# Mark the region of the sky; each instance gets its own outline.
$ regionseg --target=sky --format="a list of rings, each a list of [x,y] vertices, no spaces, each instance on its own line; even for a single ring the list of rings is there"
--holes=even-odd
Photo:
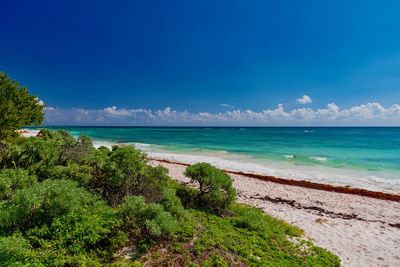
[[[123,1],[0,1],[0,24],[2,28],[0,36],[0,69],[40,98],[46,106],[46,124],[53,125],[245,125],[251,126],[352,125],[400,125],[400,1],[316,1],[310,0],[254,1],[175,1]]]

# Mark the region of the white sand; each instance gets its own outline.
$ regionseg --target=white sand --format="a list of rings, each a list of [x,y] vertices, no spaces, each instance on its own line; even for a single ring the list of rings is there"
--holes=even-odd
[[[40,130],[23,129],[22,129],[21,130],[17,130],[17,132],[19,132],[22,136],[27,137],[34,137],[38,135],[36,134],[38,134]]]
[[[238,192],[238,201],[258,207],[273,216],[293,224],[305,230],[306,234],[314,243],[331,251],[340,257],[344,266],[400,266],[400,229],[388,224],[400,224],[400,203],[398,202],[380,200],[361,196],[330,192],[263,181],[239,175],[232,175],[234,185]],[[185,167],[181,165],[156,161],[150,161],[154,165],[161,165],[169,169],[171,177],[182,182],[190,182],[183,174]]]

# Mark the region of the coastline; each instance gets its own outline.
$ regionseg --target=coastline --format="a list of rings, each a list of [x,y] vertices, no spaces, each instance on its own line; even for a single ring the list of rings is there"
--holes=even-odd
[[[237,200],[242,203],[257,207],[270,215],[302,228],[305,232],[305,237],[314,241],[316,245],[328,249],[340,257],[344,266],[400,266],[400,256],[397,252],[400,248],[400,195],[392,193],[375,191],[351,187],[347,187],[309,181],[275,177],[257,173],[238,171],[223,168],[231,175],[237,193]],[[151,165],[161,165],[167,168],[171,177],[179,182],[192,185],[190,180],[183,175],[186,166],[202,159],[209,159],[212,164],[214,159],[205,156],[195,157],[183,154],[171,159],[171,153],[162,153],[151,151],[145,147],[137,147],[148,153]],[[116,143],[107,142],[95,142],[96,147],[103,145],[110,147]],[[31,131],[21,133],[25,136],[34,136],[38,133]],[[135,145],[133,144],[119,144],[123,145]],[[186,159],[181,161],[175,159]]]
[[[356,195],[390,201],[400,202],[400,194],[395,194],[383,192],[369,190],[365,189],[341,186],[319,183],[303,180],[296,180],[265,175],[254,173],[248,173],[240,171],[224,170],[227,173],[236,175],[240,175],[246,177],[260,180],[270,182],[286,185],[302,187],[310,189],[320,190],[339,193]],[[176,161],[172,161],[161,158],[150,158],[151,160],[164,163],[171,164],[186,166],[190,166],[191,164]]]
[[[388,155],[368,153],[358,159],[362,161],[368,161],[370,157],[372,161],[376,163],[376,167],[372,165],[357,166],[346,163],[348,159],[348,154],[341,155],[342,159],[340,165],[333,154],[323,153],[321,149],[322,145],[315,145],[309,152],[307,157],[314,158],[305,163],[303,159],[307,153],[296,151],[295,147],[291,148],[273,148],[274,153],[266,152],[265,156],[263,150],[269,151],[267,147],[253,148],[251,143],[248,148],[247,145],[250,139],[246,137],[243,144],[232,145],[233,140],[241,143],[241,139],[229,139],[230,145],[217,145],[213,148],[209,146],[211,138],[214,143],[221,138],[221,133],[215,133],[211,130],[202,130],[190,129],[183,133],[183,139],[169,135],[170,131],[180,137],[182,129],[176,130],[168,128],[146,130],[134,128],[82,128],[66,128],[75,138],[84,133],[92,138],[95,147],[103,146],[110,147],[114,145],[132,145],[145,152],[151,157],[164,159],[169,161],[193,164],[197,162],[207,162],[221,169],[237,172],[286,179],[282,182],[293,180],[293,184],[303,183],[304,186],[313,187],[313,183],[325,185],[331,185],[335,187],[343,187],[343,193],[348,188],[393,194],[400,194],[400,171],[382,167],[387,165],[387,159],[395,157],[390,150]],[[240,132],[239,136],[260,133],[247,131],[233,131],[232,134],[236,135]],[[194,144],[189,137],[196,137],[200,138]],[[41,128],[27,129],[36,132]],[[386,158],[381,164],[378,158]],[[306,140],[310,139],[301,134],[302,138]],[[322,137],[311,139],[316,142]],[[394,158],[390,165],[397,163]],[[231,133],[229,129],[222,134]],[[275,155],[272,159],[267,154]],[[327,157],[321,161],[322,156]],[[209,141],[203,141],[205,137]],[[297,145],[299,140],[295,138]],[[310,144],[304,144],[307,148]],[[235,147],[239,150],[230,149]],[[295,134],[290,131],[290,135]],[[317,152],[315,147],[319,147]],[[270,134],[267,130],[266,134]]]
[[[113,145],[132,145],[148,154],[150,158],[162,159],[171,162],[177,162],[191,165],[197,162],[206,162],[226,171],[233,174],[242,174],[252,178],[274,181],[280,183],[338,192],[363,195],[390,200],[399,201],[400,191],[400,179],[393,180],[372,176],[366,171],[359,172],[343,168],[332,168],[324,166],[299,166],[281,161],[264,161],[244,155],[234,154],[224,151],[205,151],[200,149],[199,151],[174,151],[159,145],[136,143],[118,143],[108,142],[97,140],[94,144],[96,147],[103,146],[111,147]]]
[[[261,209],[272,216],[293,224],[305,230],[306,237],[314,241],[317,245],[325,248],[337,254],[345,266],[400,266],[400,256],[397,252],[400,248],[400,202],[374,198],[355,194],[342,193],[280,183],[259,179],[255,179],[239,173],[231,173],[234,185],[238,193],[238,201]],[[194,185],[183,173],[187,165],[186,163],[170,162],[160,159],[153,159],[149,162],[153,165],[160,165],[167,168],[171,177],[182,183]]]

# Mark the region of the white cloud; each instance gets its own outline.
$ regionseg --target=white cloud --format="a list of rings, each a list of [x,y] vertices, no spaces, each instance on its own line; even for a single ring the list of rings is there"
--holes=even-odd
[[[234,108],[234,106],[229,104],[224,103],[219,105],[225,108],[230,109]]]
[[[351,107],[343,110],[334,103],[330,103],[324,108],[319,109],[301,108],[286,110],[284,106],[280,104],[275,108],[258,111],[248,110],[232,110],[216,113],[205,112],[193,113],[186,111],[177,111],[169,107],[162,110],[138,109],[134,109],[118,108],[114,106],[96,110],[92,109],[68,109],[46,108],[46,124],[55,125],[133,125],[131,126],[140,125],[146,126],[157,125],[174,125],[178,126],[205,125],[272,126],[315,125],[325,126],[350,125],[400,125],[400,105],[398,104],[386,108],[375,102],[373,102]]]
[[[37,105],[41,106],[45,106],[45,105],[44,101],[43,101],[37,97],[35,97],[35,99],[37,103]]]
[[[303,95],[303,97],[302,98],[298,98],[296,101],[301,104],[303,104],[303,105],[312,103],[312,99],[307,95]]]
[[[54,107],[52,107],[46,106],[46,105],[43,100],[40,99],[36,97],[35,100],[37,101],[37,105],[41,106],[42,108],[43,106],[43,110],[47,111],[52,110],[54,110]]]

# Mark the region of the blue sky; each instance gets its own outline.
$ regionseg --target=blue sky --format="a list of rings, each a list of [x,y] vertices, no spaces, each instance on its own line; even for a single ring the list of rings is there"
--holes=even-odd
[[[128,125],[151,124],[182,124],[182,121],[139,120],[135,110],[142,109],[154,113],[168,109],[183,115],[186,111],[191,115],[184,124],[208,123],[206,121],[189,121],[203,112],[215,116],[229,112],[249,110],[256,113],[278,109],[281,103],[288,114],[310,108],[314,115],[284,122],[289,125],[304,124],[326,124],[326,117],[314,114],[320,109],[329,109],[327,105],[333,103],[342,111],[364,106],[377,109],[361,118],[346,113],[345,120],[332,119],[327,124],[377,124],[384,117],[391,125],[400,123],[397,105],[400,101],[400,7],[399,1],[172,1],[96,1],[1,1],[0,70],[5,72],[39,96],[48,107],[47,123],[94,124],[124,124]],[[255,122],[246,117],[243,121],[227,120],[226,124],[272,125],[278,122],[264,116]],[[90,113],[91,117],[76,118],[81,111]],[[296,100],[308,95],[311,100],[304,103]],[[213,121],[216,125],[222,121]]]

